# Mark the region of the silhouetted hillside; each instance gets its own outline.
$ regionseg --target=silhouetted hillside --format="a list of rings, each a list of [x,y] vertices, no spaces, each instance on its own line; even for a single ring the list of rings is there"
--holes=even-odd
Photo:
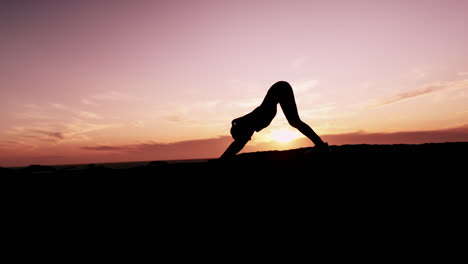
[[[240,154],[228,162],[214,159],[207,162],[175,163],[156,161],[129,168],[114,169],[97,164],[91,164],[83,168],[77,167],[65,168],[35,165],[20,169],[0,168],[4,180],[3,189],[4,196],[20,204],[16,209],[42,210],[45,206],[55,213],[60,213],[66,208],[74,212],[77,208],[87,213],[102,215],[109,211],[120,212],[124,210],[141,214],[155,214],[158,218],[183,212],[191,212],[178,220],[186,222],[203,208],[203,213],[228,214],[233,210],[247,214],[261,215],[266,209],[272,216],[277,212],[285,216],[312,222],[318,217],[324,223],[347,223],[358,214],[370,219],[381,217],[391,220],[395,214],[402,219],[425,212],[427,216],[436,210],[438,215],[444,216],[463,211],[462,203],[465,199],[465,173],[468,142],[456,143],[425,144],[417,145],[353,145],[331,146],[333,152],[326,154],[303,155],[306,148],[283,151],[270,151]],[[132,218],[134,213],[126,213],[125,217]]]
[[[351,145],[331,146],[332,153],[313,153],[305,156],[304,151],[312,148],[302,148],[280,151],[267,151],[246,153],[240,154],[229,160],[212,159],[207,162],[177,163],[168,163],[164,161],[155,161],[142,165],[129,168],[115,169],[97,164],[91,164],[84,168],[60,168],[49,166],[32,165],[21,169],[13,169],[1,168],[2,175],[39,177],[54,176],[71,176],[90,177],[97,181],[100,177],[115,176],[137,177],[141,176],[162,177],[202,177],[206,176],[229,177],[260,177],[269,176],[292,177],[313,177],[346,176],[372,175],[376,176],[389,175],[396,177],[404,175],[418,175],[422,173],[440,173],[444,174],[457,173],[463,166],[468,150],[468,142],[459,142],[457,143],[436,143],[412,145],[408,144],[384,145]]]

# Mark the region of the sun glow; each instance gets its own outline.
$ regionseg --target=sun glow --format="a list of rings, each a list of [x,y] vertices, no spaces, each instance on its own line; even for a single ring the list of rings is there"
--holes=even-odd
[[[273,130],[270,135],[271,139],[281,143],[287,143],[291,141],[300,137],[301,137],[302,133],[301,135],[298,131],[289,130],[285,129],[287,130]]]

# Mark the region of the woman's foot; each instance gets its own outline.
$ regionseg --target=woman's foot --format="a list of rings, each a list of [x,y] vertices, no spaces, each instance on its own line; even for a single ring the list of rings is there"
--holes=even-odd
[[[331,151],[330,147],[329,147],[328,143],[324,142],[323,144],[316,145],[312,148],[311,149],[304,152],[304,154],[322,153],[330,153]]]

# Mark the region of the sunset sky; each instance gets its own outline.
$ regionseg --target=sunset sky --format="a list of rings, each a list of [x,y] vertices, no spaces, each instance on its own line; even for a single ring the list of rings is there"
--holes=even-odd
[[[229,133],[232,119],[248,113],[260,104],[269,87],[278,80],[288,81],[293,87],[301,119],[332,145],[369,143],[380,144],[468,141],[468,0],[422,0],[362,1],[346,0],[262,1],[258,0],[76,1],[0,1],[0,166],[21,166],[33,164],[59,164],[212,158],[220,156],[232,140]],[[278,114],[269,127],[255,134],[243,152],[313,146],[313,144],[289,126],[278,106]],[[286,133],[297,140],[283,142],[276,136]]]

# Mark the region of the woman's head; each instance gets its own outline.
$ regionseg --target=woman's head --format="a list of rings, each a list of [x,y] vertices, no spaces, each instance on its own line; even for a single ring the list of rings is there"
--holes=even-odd
[[[254,130],[253,129],[246,126],[245,124],[233,123],[233,124],[230,131],[232,136],[234,140],[239,141],[249,141],[254,132]]]

